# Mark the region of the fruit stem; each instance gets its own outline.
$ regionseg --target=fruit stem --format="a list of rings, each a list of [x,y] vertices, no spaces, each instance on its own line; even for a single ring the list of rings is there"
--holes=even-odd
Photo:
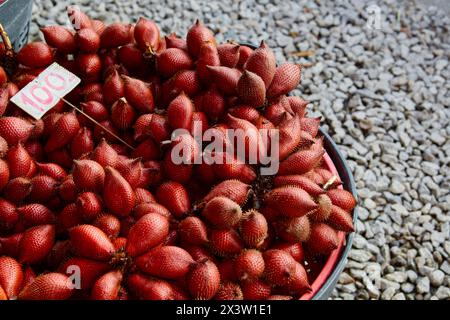
[[[17,69],[18,64],[16,60],[16,56],[9,37],[6,31],[1,23],[0,24],[0,36],[4,44],[5,48],[5,54],[3,58],[2,59],[2,64],[4,67],[9,76],[12,77]]]
[[[334,175],[324,184],[323,188],[324,190],[328,190],[334,183],[335,182],[337,181],[337,177],[338,176]]]

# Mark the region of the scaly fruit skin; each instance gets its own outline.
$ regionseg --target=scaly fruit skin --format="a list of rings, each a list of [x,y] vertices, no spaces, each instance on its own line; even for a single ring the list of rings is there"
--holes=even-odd
[[[73,175],[73,179],[79,191],[80,190],[86,190],[99,191],[103,189],[104,182],[105,178],[105,172],[102,166],[98,163],[94,161],[90,160],[75,160],[72,175]]]
[[[243,294],[240,285],[236,283],[228,282],[222,282],[217,293],[214,298],[216,300],[243,300]]]
[[[42,175],[38,175],[31,179],[32,188],[28,198],[31,201],[40,202],[44,202],[49,201],[53,197],[57,195],[57,191],[58,181],[48,176]]]
[[[356,201],[352,194],[349,192],[345,190],[341,189],[332,189],[327,191],[327,194],[330,198],[333,204],[339,207],[348,212],[350,212],[354,209],[356,205]]]
[[[92,192],[84,192],[79,194],[76,202],[77,210],[83,217],[87,221],[91,221],[95,219],[102,211],[102,202],[99,196]]]
[[[211,224],[215,227],[221,229],[228,229],[236,226],[239,222],[242,216],[242,211],[239,205],[235,202],[225,197],[216,197],[211,200],[207,202],[202,212],[202,216]]]
[[[199,56],[197,61],[196,70],[200,80],[205,84],[212,80],[207,66],[220,66],[221,63],[217,47],[214,42],[205,42],[201,47],[199,52]]]
[[[327,255],[329,254],[338,247],[339,241],[338,236],[335,230],[326,224],[322,223],[316,223],[311,226],[310,238],[306,244],[309,252],[313,255]]]
[[[325,194],[321,194],[316,197],[316,202],[318,203],[319,207],[314,211],[307,216],[313,221],[318,222],[323,222],[329,219],[330,215],[332,211],[332,203],[329,197]]]
[[[46,43],[42,42],[33,42],[26,45],[18,52],[17,57],[18,62],[23,65],[27,67],[34,68],[38,68],[45,67],[49,65],[53,62],[53,53],[50,47]]]
[[[2,232],[5,231],[10,231],[15,226],[19,219],[19,214],[16,210],[16,206],[12,203],[4,199],[0,198],[0,229]]]
[[[219,90],[225,95],[231,96],[236,94],[237,90],[237,85],[242,74],[238,69],[231,68],[220,66],[207,66],[207,70],[209,71],[210,76],[213,80]]]
[[[117,271],[111,271],[107,273],[98,279],[95,283],[92,289],[91,294],[91,298],[94,300],[117,300],[118,298],[121,283],[123,276],[121,271],[115,270]]]
[[[257,247],[261,245],[268,235],[268,226],[266,218],[262,214],[255,210],[251,210],[244,213],[242,220],[240,224],[240,233],[242,238],[248,247]]]
[[[112,48],[117,47],[128,44],[131,40],[131,25],[116,22],[116,23],[111,24],[105,28],[100,37],[100,44],[102,48]]]
[[[134,192],[131,187],[129,183],[122,177],[118,171],[110,167],[105,167],[105,182],[103,192],[103,198],[105,202],[106,207],[113,213],[120,217],[124,217],[129,215],[135,204],[135,197]]]
[[[277,68],[274,76],[270,86],[267,91],[267,96],[271,98],[280,96],[288,93],[296,88],[300,82],[301,76],[301,67],[302,66],[290,63],[285,63]]]
[[[327,191],[324,190],[317,184],[306,176],[304,175],[281,175],[274,178],[274,183],[275,187],[289,186],[290,185],[298,187],[304,190],[312,196],[319,196]]]
[[[188,50],[190,55],[194,58],[198,58],[202,45],[206,42],[210,42],[214,44],[216,43],[213,32],[209,29],[203,25],[203,23],[197,20],[194,26],[190,28],[187,34],[186,41]]]
[[[276,61],[275,56],[271,49],[262,40],[260,47],[253,51],[247,60],[244,66],[243,65],[244,70],[250,71],[256,74],[261,77],[264,82],[266,88],[268,88],[271,83],[276,71]]]
[[[190,130],[192,123],[192,118],[194,110],[194,107],[190,99],[183,92],[169,104],[167,111],[168,121],[170,125],[173,129],[185,129]]]
[[[122,76],[124,80],[124,94],[127,100],[131,105],[142,113],[146,113],[153,112],[155,105],[153,96],[152,92],[145,82],[140,80],[125,76]]]
[[[331,226],[336,230],[343,231],[347,233],[355,231],[354,230],[353,220],[350,213],[346,211],[335,205],[333,205],[330,214],[328,218],[327,223]]]
[[[51,46],[58,49],[58,51],[66,54],[70,54],[76,52],[77,46],[74,36],[71,31],[70,31],[64,27],[60,26],[47,26],[49,27],[40,28],[44,36],[46,43]]]
[[[157,190],[156,195],[158,201],[170,211],[175,217],[179,218],[188,213],[190,209],[191,205],[188,193],[186,189],[181,184],[172,181],[168,181],[160,185]]]
[[[67,11],[68,17],[73,26],[75,30],[78,30],[82,28],[92,28],[92,22],[90,18],[76,6],[68,6]]]
[[[32,264],[40,262],[44,260],[47,256],[53,246],[55,239],[55,227],[52,225],[41,225],[43,226],[38,226],[28,229],[24,234],[22,239],[20,243],[19,256],[19,261],[22,263],[27,263]]]
[[[305,256],[303,247],[301,243],[281,243],[274,245],[270,248],[275,249],[277,249],[285,251],[291,255],[297,262],[302,262]]]
[[[77,257],[72,257],[65,261],[58,269],[59,272],[67,274],[69,276],[73,274],[73,270],[79,270],[80,278],[80,286],[82,290],[88,289],[92,288],[92,287],[98,278],[107,272],[112,268],[105,262],[101,262],[90,259],[81,258]]]
[[[7,156],[8,165],[9,173],[10,178],[23,177],[30,177],[35,174],[33,171],[29,172],[33,168],[34,162],[32,158],[20,142],[18,145],[9,148]]]
[[[140,271],[153,276],[168,279],[176,279],[184,276],[188,272],[191,265],[194,261],[190,254],[185,250],[179,247],[173,246],[164,246],[160,247],[156,247],[145,254],[140,256],[136,260],[136,264]]]
[[[296,262],[294,264],[294,271],[291,277],[291,279],[288,285],[288,289],[293,295],[297,295],[303,293],[311,291],[311,287],[308,282],[308,277],[306,271],[300,263]]]
[[[79,130],[80,129],[80,125],[76,116],[74,113],[67,113],[60,118],[56,123],[53,131],[47,141],[45,148],[46,151],[49,152],[53,151],[69,143]]]
[[[0,256],[0,286],[4,291],[8,299],[13,299],[17,296],[22,285],[23,277],[23,272],[20,264],[14,259],[10,257],[6,256]]]
[[[8,163],[1,159],[0,160],[0,191],[6,186],[10,178],[10,172],[9,168]]]
[[[293,259],[291,255],[283,250],[272,249],[267,251],[263,254],[265,265],[265,277],[268,282],[273,285],[282,286],[286,286],[291,280],[291,278],[295,271],[296,266],[295,265],[297,262]]]
[[[189,216],[191,217],[187,217],[180,222],[178,226],[178,232],[180,239],[184,244],[197,245],[202,245],[208,242],[207,232],[207,228],[203,221],[199,218],[194,216]]]
[[[270,296],[271,292],[271,286],[263,281],[261,280],[252,280],[254,281],[243,282],[241,286],[243,294],[245,300],[264,300],[268,298]]]
[[[146,18],[140,17],[134,28],[134,37],[138,46],[140,50],[146,52],[150,47],[152,51],[156,51],[158,49],[160,37],[160,32],[158,26],[152,21]]]
[[[167,218],[157,213],[148,213],[140,218],[130,230],[127,239],[126,251],[130,256],[135,257],[141,255],[162,242],[167,236],[169,232],[169,223]]]
[[[113,215],[109,214],[101,214],[101,215],[97,217],[93,223],[93,225],[103,231],[106,235],[112,239],[113,239],[117,238],[120,232],[121,225],[119,219]]]
[[[245,70],[239,80],[237,84],[237,93],[239,98],[242,103],[247,104],[251,106],[258,107],[264,104],[266,96],[266,91],[264,81],[256,74],[250,71]]]
[[[241,252],[244,247],[244,244],[238,234],[234,229],[223,230],[219,230],[213,229],[215,230],[211,230],[209,237],[210,242],[209,243],[211,250],[217,255],[225,257],[229,256],[233,256]]]
[[[186,277],[187,286],[190,293],[193,298],[197,300],[208,300],[214,297],[218,290],[220,285],[220,275],[219,271],[217,267],[214,263],[209,260],[205,259],[197,262],[192,266]]]
[[[94,150],[92,156],[92,160],[98,163],[100,166],[105,167],[109,166],[111,167],[115,167],[118,162],[119,161],[117,152],[107,143],[105,139],[102,139],[95,149]]]
[[[253,249],[243,250],[239,256],[237,256],[234,262],[234,265],[236,276],[242,281],[250,280],[259,278],[263,273],[265,268],[264,264],[264,260],[262,255],[260,251]]]
[[[251,186],[242,182],[238,180],[225,180],[213,187],[209,193],[203,198],[202,202],[207,202],[211,200],[216,197],[225,197],[235,202],[240,206],[243,207],[246,203],[250,194],[251,190]]]
[[[92,131],[85,127],[82,127],[74,137],[72,141],[70,146],[72,158],[77,159],[90,152],[94,149],[94,143],[92,135]]]
[[[78,44],[79,50],[85,53],[96,53],[100,46],[100,37],[96,31],[95,33],[95,30],[88,28],[84,28],[79,30],[76,34],[75,38]]]
[[[24,200],[30,193],[32,189],[32,185],[29,179],[20,177],[11,179],[5,187],[3,191],[3,197],[7,200],[17,204]]]
[[[264,201],[266,205],[275,209],[285,216],[292,217],[300,217],[307,214],[313,210],[317,209],[318,205],[314,202],[310,195],[302,189],[297,187],[291,186],[286,186],[274,189],[266,194]]]
[[[137,273],[133,273],[127,277],[127,285],[130,291],[137,299],[144,300],[173,300],[175,293],[171,284],[167,281],[154,279]]]
[[[220,64],[227,67],[234,68],[237,66],[240,59],[240,54],[241,50],[239,45],[232,43],[225,43],[223,44],[219,44],[217,47],[220,59]]]
[[[281,162],[279,168],[278,175],[284,175],[303,174],[317,167],[323,159],[323,154],[326,152],[317,146],[315,147],[319,150],[316,150],[311,147],[310,149],[297,151]],[[320,145],[320,143],[316,143],[316,144]]]
[[[169,78],[176,74],[178,71],[189,69],[193,66],[193,62],[191,58],[188,53],[180,49],[174,48],[170,48],[165,50],[160,54],[157,57],[156,63],[158,72],[164,77]]]
[[[23,119],[16,117],[2,117],[0,120],[0,136],[4,138],[9,145],[14,145],[22,141],[26,141],[32,133],[34,126],[29,122]]]
[[[99,261],[108,261],[111,257],[115,249],[113,245],[106,234],[98,228],[91,225],[80,225],[70,229],[69,234],[73,252],[78,256],[87,258]]]
[[[66,276],[62,274],[58,273],[47,273],[36,278],[33,282],[24,287],[18,296],[18,300],[64,300],[69,299],[73,292],[73,288],[71,280]]]
[[[125,130],[130,128],[133,124],[135,120],[136,116],[136,112],[133,107],[129,104],[125,98],[121,98],[115,102],[112,106],[111,111],[111,119],[114,125],[120,130]]]
[[[293,243],[301,242],[305,242],[309,239],[310,231],[310,223],[308,217],[304,216],[300,216],[302,217],[298,217],[283,219],[277,222],[276,223],[277,234],[285,241]]]
[[[103,96],[106,104],[111,105],[119,99],[125,95],[124,82],[118,73],[117,69],[113,69],[113,70],[106,79],[103,85]],[[106,118],[102,120],[107,120]],[[102,121],[97,119],[97,121]]]
[[[33,204],[28,204],[17,208],[16,210],[20,217],[21,222],[25,228],[33,227],[38,225],[51,224],[55,223],[55,216],[52,211],[43,205],[38,203],[31,203]]]

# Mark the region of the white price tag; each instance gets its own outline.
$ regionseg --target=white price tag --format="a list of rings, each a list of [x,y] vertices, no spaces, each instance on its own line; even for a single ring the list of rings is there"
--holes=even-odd
[[[43,71],[38,77],[23,88],[15,95],[11,99],[15,104],[36,119],[40,119],[43,115],[58,103],[58,101],[71,91],[82,81],[75,75],[55,62]]]

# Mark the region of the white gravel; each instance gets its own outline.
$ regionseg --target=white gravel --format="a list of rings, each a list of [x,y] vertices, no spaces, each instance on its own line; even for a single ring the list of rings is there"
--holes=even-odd
[[[140,15],[154,19],[166,34],[173,31],[183,35],[195,19],[199,18],[215,31],[219,40],[229,39],[256,44],[265,39],[276,51],[278,61],[289,60],[312,65],[304,71],[303,81],[297,93],[311,102],[311,110],[325,117],[324,125],[344,152],[355,177],[360,198],[360,220],[357,224],[358,233],[348,264],[332,297],[338,299],[450,299],[450,216],[450,169],[450,66],[448,62],[450,52],[449,19],[445,12],[432,7],[425,8],[410,1],[377,1],[381,12],[380,29],[369,29],[366,24],[371,17],[366,1],[287,1],[275,0],[241,1],[226,0],[190,1],[173,0],[163,1],[97,1],[86,0],[70,2],[80,5],[93,17],[110,21],[136,21]],[[54,23],[66,23],[65,9],[67,2],[44,0],[35,3],[31,32],[33,37],[38,37],[38,27]],[[315,55],[308,57],[296,57],[295,52],[312,50]]]

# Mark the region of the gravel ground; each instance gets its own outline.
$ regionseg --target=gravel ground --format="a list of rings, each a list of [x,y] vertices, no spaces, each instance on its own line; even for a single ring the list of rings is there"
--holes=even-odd
[[[444,10],[418,5],[410,1],[377,1],[381,12],[380,29],[368,28],[367,23],[371,18],[366,1],[287,1],[271,0],[247,1],[225,0],[191,1],[169,0],[163,4],[159,1],[87,1],[72,1],[85,9],[92,17],[112,21],[118,20],[135,22],[139,16],[150,17],[158,23],[165,34],[174,31],[183,35],[196,18],[201,19],[216,32],[218,40],[233,39],[243,42],[257,43],[264,38],[275,49],[279,61],[290,60],[307,65],[298,94],[311,102],[311,109],[325,118],[324,125],[344,152],[354,173],[360,198],[359,220],[357,224],[357,233],[347,266],[332,297],[338,299],[450,299],[450,181],[449,177],[450,147],[450,67],[449,63],[450,43],[449,29],[450,21]],[[67,5],[64,1],[36,1],[33,14],[32,37],[38,37],[38,27],[55,23],[67,23],[64,10]],[[299,57],[299,51],[313,51],[313,56]]]

